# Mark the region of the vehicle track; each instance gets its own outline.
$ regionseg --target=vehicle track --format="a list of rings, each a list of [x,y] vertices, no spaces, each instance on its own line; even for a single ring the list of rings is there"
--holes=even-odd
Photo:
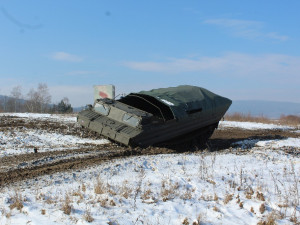
[[[189,151],[188,145],[177,146],[177,148],[156,147],[140,148],[135,148],[125,147],[111,143],[101,145],[83,144],[79,147],[75,149],[66,149],[58,151],[41,152],[9,156],[0,158],[0,187],[22,180],[32,178],[37,178],[38,176],[76,169],[83,169],[110,160],[127,157],[141,155],[167,154],[180,152]],[[233,143],[247,139],[269,140],[276,139],[283,139],[289,137],[295,137],[299,138],[300,134],[282,130],[246,130],[235,128],[229,129],[220,129],[216,130],[207,144],[208,151],[226,151],[230,152],[230,148]],[[25,119],[13,117],[0,117],[0,131],[4,131],[18,129],[42,129],[51,132],[55,132],[91,138],[99,138],[99,135],[82,129],[73,123],[63,123],[52,121],[41,120],[29,121]],[[296,150],[296,154],[299,154],[299,150]],[[196,149],[193,145],[191,149]],[[199,147],[199,151],[204,150]]]

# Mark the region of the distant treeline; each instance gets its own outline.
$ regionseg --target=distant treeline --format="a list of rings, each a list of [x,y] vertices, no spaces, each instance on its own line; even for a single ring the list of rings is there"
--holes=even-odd
[[[59,103],[55,104],[51,104],[51,96],[47,84],[41,82],[36,89],[33,88],[29,90],[29,92],[24,96],[22,92],[22,87],[20,86],[13,87],[11,91],[10,96],[0,96],[0,112],[21,112],[44,113],[70,113],[74,111],[67,97],[64,97]]]

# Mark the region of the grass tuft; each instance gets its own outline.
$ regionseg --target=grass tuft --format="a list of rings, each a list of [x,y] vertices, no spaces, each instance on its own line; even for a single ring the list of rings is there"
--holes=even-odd
[[[259,208],[260,213],[263,214],[265,212],[266,208],[264,203],[262,203]]]
[[[14,195],[10,198],[10,202],[11,202],[9,207],[12,211],[12,209],[17,208],[20,212],[24,206],[23,203],[23,199],[22,194],[17,191],[15,191]]]
[[[90,209],[89,208],[87,209],[86,210],[83,216],[83,219],[89,223],[93,222],[94,220],[94,218],[92,217]]]
[[[69,215],[71,214],[72,208],[71,202],[69,194],[66,194],[65,199],[64,201],[61,209],[64,213],[64,214]]]
[[[224,201],[224,204],[226,204],[230,202],[233,198],[233,194],[226,194]]]

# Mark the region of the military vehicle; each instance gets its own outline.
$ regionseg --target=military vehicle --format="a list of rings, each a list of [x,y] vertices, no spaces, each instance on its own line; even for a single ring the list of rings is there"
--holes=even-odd
[[[162,88],[147,91],[143,91],[136,93],[131,93],[117,100],[105,98],[103,99],[96,99],[93,106],[91,105],[79,113],[77,119],[79,124],[110,139],[127,146],[139,146],[144,147],[168,143],[175,144],[179,142],[192,139],[200,142],[205,143],[217,127],[219,122],[231,104],[231,100],[213,93],[203,88],[194,86],[184,85],[176,87]]]

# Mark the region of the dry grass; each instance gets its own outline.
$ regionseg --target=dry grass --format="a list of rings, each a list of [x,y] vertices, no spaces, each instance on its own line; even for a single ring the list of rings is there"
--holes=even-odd
[[[265,212],[266,208],[264,203],[262,203],[259,208],[260,213],[263,214]]]
[[[240,202],[239,205],[239,206],[242,210],[243,206],[243,202]]]
[[[281,115],[281,117],[279,119],[282,124],[291,125],[293,126],[298,125],[300,124],[300,116],[290,115]]]
[[[276,217],[275,213],[271,213],[267,216],[266,220],[258,222],[258,224],[256,225],[276,225]]]
[[[91,212],[89,208],[87,208],[83,216],[83,219],[89,223],[93,222],[94,220],[94,219],[91,214]]]
[[[84,192],[86,192],[86,186],[83,182],[82,185],[81,190]]]
[[[177,182],[173,184],[170,180],[163,179],[162,181],[161,188],[160,197],[161,195],[162,199],[164,202],[170,199],[173,199],[177,193],[179,187],[179,183]]]
[[[256,197],[257,199],[261,201],[265,201],[265,199],[263,193],[257,192]]]
[[[109,206],[109,201],[108,203],[109,199],[107,198],[103,198],[99,197],[97,200],[97,201],[100,205],[101,207],[105,208]]]
[[[41,209],[41,214],[44,215],[46,214],[46,210],[45,209]]]
[[[300,224],[300,222],[299,222],[297,217],[296,216],[292,216],[291,218],[290,216],[290,222],[293,222],[295,224]]]
[[[184,200],[188,200],[192,199],[192,191],[191,190],[187,188],[184,193],[179,197],[182,197],[180,198]]]
[[[233,194],[226,194],[224,201],[224,204],[226,204],[230,202],[233,198]]]
[[[102,194],[106,193],[106,189],[104,184],[103,183],[100,178],[98,178],[94,186],[94,190],[95,194]]]
[[[15,191],[14,195],[10,198],[10,205],[9,207],[12,211],[12,209],[17,208],[20,212],[24,206],[23,207],[23,202],[24,200],[21,193],[18,192],[20,191]]]
[[[225,119],[231,121],[249,122],[270,123],[273,123],[274,121],[262,115],[262,116],[257,117],[253,116],[249,113],[249,114],[238,113],[235,113],[231,114],[227,114],[225,115]]]
[[[221,211],[215,206],[213,206],[213,211],[217,212]]]
[[[146,200],[150,199],[152,193],[151,189],[146,189],[148,190],[145,190],[141,196],[141,199]]]
[[[185,225],[189,225],[188,218],[187,217],[183,220],[182,224]]]
[[[133,191],[132,188],[129,187],[128,182],[126,179],[124,182],[123,180],[123,183],[120,189],[120,195],[124,197],[125,199],[129,199],[128,198]]]
[[[64,213],[64,214],[69,215],[71,214],[72,209],[71,200],[69,194],[66,194],[65,199],[64,201],[61,209]]]
[[[2,216],[3,214],[6,218],[10,218],[11,216],[11,212],[7,212],[5,208],[1,208],[1,211],[0,209]],[[1,217],[0,216],[0,218],[1,218]]]
[[[299,126],[300,124],[300,116],[292,115],[281,115],[279,119],[278,117],[278,120],[274,120],[266,117],[262,115],[263,116],[253,116],[250,114],[236,113],[232,113],[234,114],[227,114],[225,115],[225,119],[231,121],[250,122],[269,123],[275,123],[283,125],[295,126]]]
[[[218,201],[219,198],[215,192],[213,200],[216,201]]]

